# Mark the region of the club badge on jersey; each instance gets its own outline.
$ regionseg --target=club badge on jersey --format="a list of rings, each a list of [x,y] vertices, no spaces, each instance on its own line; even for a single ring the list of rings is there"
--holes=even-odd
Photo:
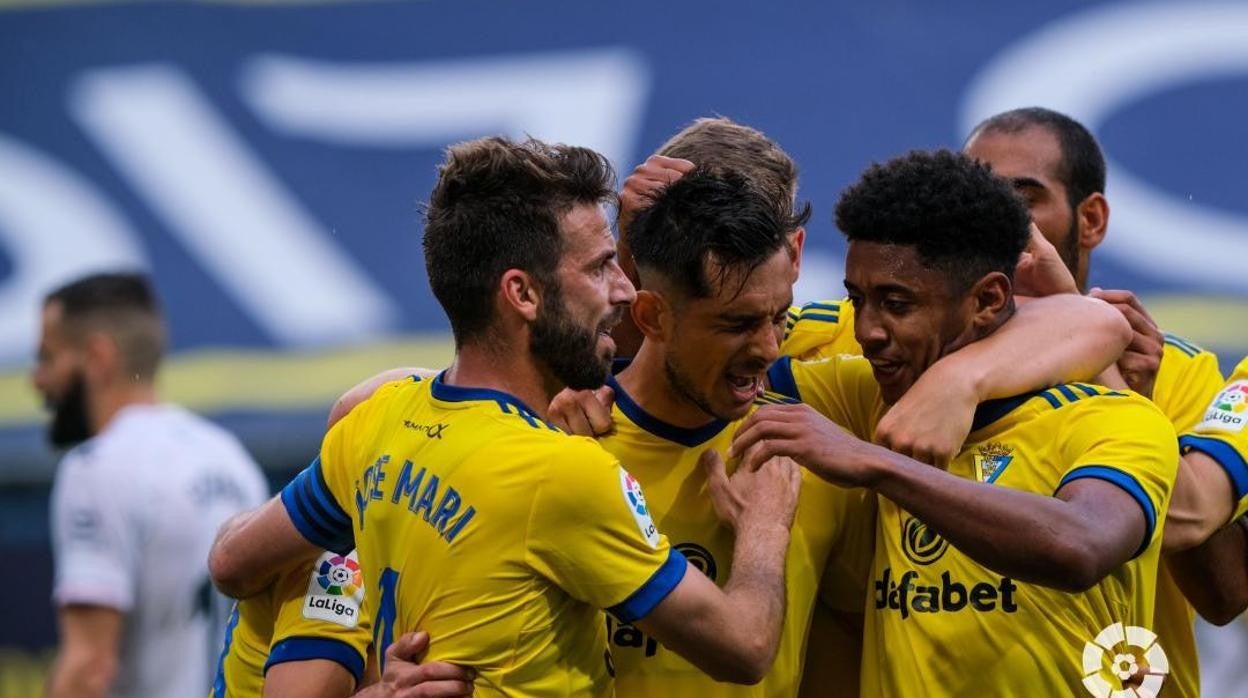
[[[310,620],[318,620],[338,624],[351,629],[358,624],[364,592],[362,575],[356,552],[352,551],[347,556],[325,551],[318,559],[311,574],[303,606],[303,617]]]

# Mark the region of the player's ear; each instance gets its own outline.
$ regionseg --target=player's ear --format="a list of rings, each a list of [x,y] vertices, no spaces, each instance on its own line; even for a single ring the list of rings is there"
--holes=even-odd
[[[1091,250],[1098,246],[1103,240],[1107,230],[1109,215],[1109,206],[1106,197],[1100,193],[1093,193],[1083,200],[1076,209],[1076,214],[1078,218],[1079,246],[1085,250]]]
[[[95,383],[108,382],[114,379],[114,374],[121,370],[121,358],[119,348],[114,338],[102,331],[87,331],[82,339],[83,370],[88,379]]]
[[[499,297],[504,308],[509,308],[529,322],[534,322],[539,314],[540,304],[543,300],[541,292],[534,280],[528,273],[518,269],[508,269],[501,277],[499,287]]]
[[[665,341],[669,338],[671,311],[668,299],[658,292],[651,290],[642,289],[637,291],[636,298],[629,309],[634,323],[644,336],[654,341]]]
[[[994,328],[998,325],[1003,314],[1011,308],[1012,285],[1008,277],[1000,272],[990,272],[975,283],[970,292],[972,301],[973,323],[977,328],[988,329]]]
[[[789,252],[793,263],[795,273],[800,275],[800,269],[806,234],[804,227],[800,227],[789,234],[788,239]]]

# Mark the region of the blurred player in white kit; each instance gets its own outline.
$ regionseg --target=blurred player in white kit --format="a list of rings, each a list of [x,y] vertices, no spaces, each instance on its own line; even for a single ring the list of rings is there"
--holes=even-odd
[[[165,342],[162,318],[148,279],[141,274],[112,273],[87,276],[49,293],[42,308],[42,330],[33,382],[53,414],[48,436],[56,448],[72,447],[58,466],[52,493],[51,520],[55,573],[53,600],[57,607],[60,643],[48,685],[48,697],[110,696],[144,698],[202,698],[209,683],[224,610],[209,582],[206,565],[208,550],[219,525],[232,514],[262,504],[269,489],[257,465],[232,435],[188,411],[159,401],[153,384]]]

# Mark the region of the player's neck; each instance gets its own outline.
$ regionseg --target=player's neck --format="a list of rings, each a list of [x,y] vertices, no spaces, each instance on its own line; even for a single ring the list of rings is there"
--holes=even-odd
[[[124,382],[119,384],[92,391],[88,401],[88,414],[92,434],[98,434],[105,429],[122,409],[132,405],[155,404],[159,401],[154,385],[149,382],[136,383]]]
[[[671,384],[665,368],[662,353],[652,342],[645,341],[627,368],[616,377],[617,382],[642,410],[665,423],[678,427],[691,429],[704,426],[713,421],[714,417],[709,415],[678,392]]]
[[[561,387],[535,363],[527,353],[500,352],[477,346],[462,346],[457,352],[453,363],[447,370],[443,380],[448,384],[461,387],[484,388],[500,391],[517,398],[535,412],[538,417],[545,419],[550,401]]]

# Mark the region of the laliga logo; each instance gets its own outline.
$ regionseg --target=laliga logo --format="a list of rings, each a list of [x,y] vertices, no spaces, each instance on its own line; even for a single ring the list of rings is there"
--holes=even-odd
[[[354,596],[362,584],[362,575],[357,561],[338,555],[322,562],[318,570],[317,582],[328,594],[338,596]]]
[[[1248,383],[1237,383],[1224,391],[1219,395],[1215,403],[1216,409],[1238,413],[1242,412],[1248,408]]]
[[[1085,643],[1082,660],[1082,666],[1085,677],[1082,682],[1089,693],[1097,698],[1157,698],[1168,673],[1168,660],[1154,633],[1145,628],[1114,623],[1101,631],[1093,641]]]
[[[640,485],[631,474],[625,473],[625,494],[630,505],[638,516],[645,516],[648,514],[646,502]]]

